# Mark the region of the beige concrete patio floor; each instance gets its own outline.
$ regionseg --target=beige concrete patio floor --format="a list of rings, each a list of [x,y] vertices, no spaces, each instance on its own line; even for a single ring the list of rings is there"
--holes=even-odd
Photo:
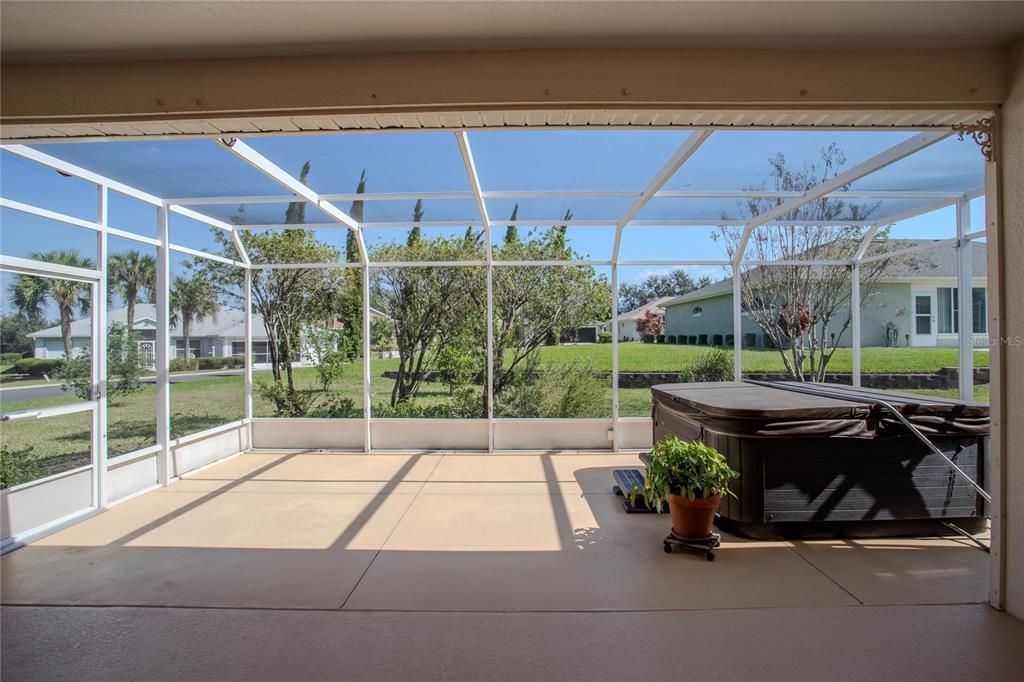
[[[416,634],[417,640],[436,636],[445,656],[453,655],[452,633],[470,621],[442,615],[491,614],[487,627],[527,627],[530,620],[504,621],[505,612],[521,612],[560,633],[574,622],[557,616],[611,611],[654,618],[657,612],[691,612],[689,619],[722,610],[718,624],[752,634],[755,621],[737,617],[760,609],[777,610],[788,626],[813,630],[814,614],[860,614],[855,622],[865,629],[877,613],[879,627],[892,629],[896,621],[882,612],[896,605],[958,605],[935,611],[894,610],[953,627],[965,617],[1012,629],[1021,625],[980,605],[987,600],[987,555],[960,539],[927,538],[785,542],[759,542],[726,536],[715,563],[692,554],[664,554],[660,543],[668,527],[667,515],[626,515],[610,489],[611,469],[640,464],[634,455],[586,454],[346,454],[246,453],[203,470],[4,556],[0,562],[5,634],[29,628],[45,631],[48,618],[55,631],[100,628],[106,617],[160,629],[181,616],[156,607],[184,607],[202,622],[231,617],[211,614],[210,607],[238,614],[240,627],[275,627],[269,610],[265,620],[241,609],[288,610],[309,615],[310,626],[326,612],[426,612],[431,633]],[[29,671],[30,660],[48,651],[45,633],[33,640],[4,637],[4,671]],[[636,624],[623,613],[623,641],[633,641]],[[329,620],[341,638],[356,621]],[[396,625],[380,618],[371,620],[390,632]],[[440,669],[411,667],[402,676]],[[486,630],[466,633],[484,643]]]

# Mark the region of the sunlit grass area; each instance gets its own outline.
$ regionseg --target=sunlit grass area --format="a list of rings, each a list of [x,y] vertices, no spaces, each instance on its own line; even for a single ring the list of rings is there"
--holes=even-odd
[[[190,380],[171,381],[171,434],[173,439],[240,419],[244,417],[244,376],[240,373]],[[0,429],[5,450],[32,448],[33,456],[60,470],[89,461],[90,425],[88,413],[5,423]],[[108,454],[115,456],[156,444],[156,387],[146,383],[141,390],[109,399]],[[869,348],[862,351],[864,371],[901,373],[932,372],[942,367],[957,365],[957,349],[937,348]],[[620,371],[677,372],[705,351],[702,347],[654,344],[624,343],[620,345]],[[347,364],[325,394],[313,367],[296,368],[295,379],[299,389],[312,394],[316,404],[346,398],[352,401],[351,417],[363,416],[362,363]],[[582,362],[598,372],[611,372],[610,345],[604,344],[541,347],[540,351],[543,363]],[[394,381],[383,376],[384,372],[398,369],[398,359],[371,359],[371,405],[389,404]],[[649,416],[651,409],[650,389],[624,388],[620,390],[620,415],[628,417]],[[4,395],[2,410],[8,412],[76,402],[77,398],[71,393],[35,400],[18,400],[16,390]],[[778,351],[743,351],[743,365],[746,372],[783,371]],[[416,401],[424,406],[446,405],[453,399],[445,383],[425,381]],[[274,417],[274,406],[254,391],[254,416]],[[850,372],[850,350],[838,350],[831,366],[837,372]],[[957,389],[917,389],[917,393],[955,398]],[[988,385],[977,385],[974,400],[988,403]],[[975,366],[987,367],[988,353],[975,352]],[[605,402],[607,414],[586,416],[610,416],[611,394],[610,381]],[[257,371],[256,381],[269,381],[270,371]]]
[[[862,371],[881,373],[926,373],[958,365],[958,350],[954,348],[888,348],[872,347],[861,350]],[[702,353],[708,351],[709,347],[629,342],[619,344],[619,371],[679,371]],[[575,359],[588,361],[595,370],[611,371],[611,356],[605,343],[541,347],[541,353],[545,361],[567,362]],[[786,371],[779,350],[743,350],[742,355],[744,372],[767,372]],[[845,373],[852,372],[852,349],[840,348],[835,353],[829,365],[830,372]],[[974,351],[975,367],[988,367],[989,354],[985,351]]]

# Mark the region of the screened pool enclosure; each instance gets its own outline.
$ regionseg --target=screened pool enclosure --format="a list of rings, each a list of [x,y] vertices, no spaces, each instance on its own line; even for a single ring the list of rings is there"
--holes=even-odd
[[[650,385],[679,380],[736,380],[751,376],[899,387],[984,401],[987,388],[986,149],[952,129],[708,129],[408,131],[11,145],[2,147],[2,271],[5,320],[22,320],[26,362],[6,357],[2,397],[5,482],[4,542],[14,542],[246,449],[403,450],[635,450],[650,447]],[[643,333],[623,335],[638,318],[625,316],[646,295],[660,301],[662,321]]]

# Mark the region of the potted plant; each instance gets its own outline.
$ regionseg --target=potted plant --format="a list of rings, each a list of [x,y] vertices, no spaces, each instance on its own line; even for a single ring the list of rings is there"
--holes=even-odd
[[[649,507],[660,513],[667,501],[671,515],[673,531],[680,537],[696,539],[710,537],[715,514],[724,494],[735,496],[729,489],[729,482],[740,475],[730,468],[720,452],[700,442],[683,441],[674,436],[668,436],[655,444],[647,457],[648,462],[642,490],[635,489],[630,493],[634,501],[639,491]]]

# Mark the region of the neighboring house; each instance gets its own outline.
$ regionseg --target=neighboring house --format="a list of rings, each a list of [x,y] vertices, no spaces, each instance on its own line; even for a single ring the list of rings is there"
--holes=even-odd
[[[861,310],[861,347],[887,346],[887,327],[893,330],[899,346],[956,346],[958,335],[958,301],[956,290],[958,267],[958,257],[956,249],[943,248],[914,254],[912,262],[898,262],[891,265],[869,294],[865,291]],[[666,304],[666,337],[692,337],[698,343],[713,344],[718,336],[724,344],[731,344],[733,335],[732,278],[727,278],[696,291],[675,298]],[[982,245],[972,248],[973,319],[972,344],[987,348],[987,267],[986,250]],[[742,318],[743,345],[747,347],[770,347],[770,341],[758,325],[744,311]],[[902,249],[923,243],[915,240],[889,240],[890,247]],[[852,346],[852,331],[848,328],[836,342],[839,347]],[[848,313],[841,309],[831,332],[838,335]]]
[[[243,357],[245,344],[244,313],[238,309],[222,307],[214,314],[191,324],[188,357]],[[139,344],[147,366],[154,367],[156,342],[156,317],[155,304],[136,304],[133,328],[139,338]],[[29,334],[35,345],[34,355],[38,358],[63,358],[65,354],[60,325]],[[254,313],[252,317],[252,340],[253,360],[254,364],[269,364],[270,360],[267,337],[261,315]],[[88,345],[91,333],[91,316],[73,321],[71,327],[73,347],[76,353]],[[170,327],[174,358],[186,358],[185,341],[179,325]],[[127,323],[127,307],[122,307],[108,311],[108,325]],[[371,308],[371,317],[375,319],[386,315]],[[300,364],[304,359],[301,352],[296,359]]]
[[[655,315],[665,317],[665,305],[678,297],[667,296],[655,299],[631,311],[619,314],[617,336],[620,341],[640,341],[640,335],[636,327],[638,321],[646,316],[648,311],[652,311]],[[603,331],[610,331],[612,321],[603,324]]]

